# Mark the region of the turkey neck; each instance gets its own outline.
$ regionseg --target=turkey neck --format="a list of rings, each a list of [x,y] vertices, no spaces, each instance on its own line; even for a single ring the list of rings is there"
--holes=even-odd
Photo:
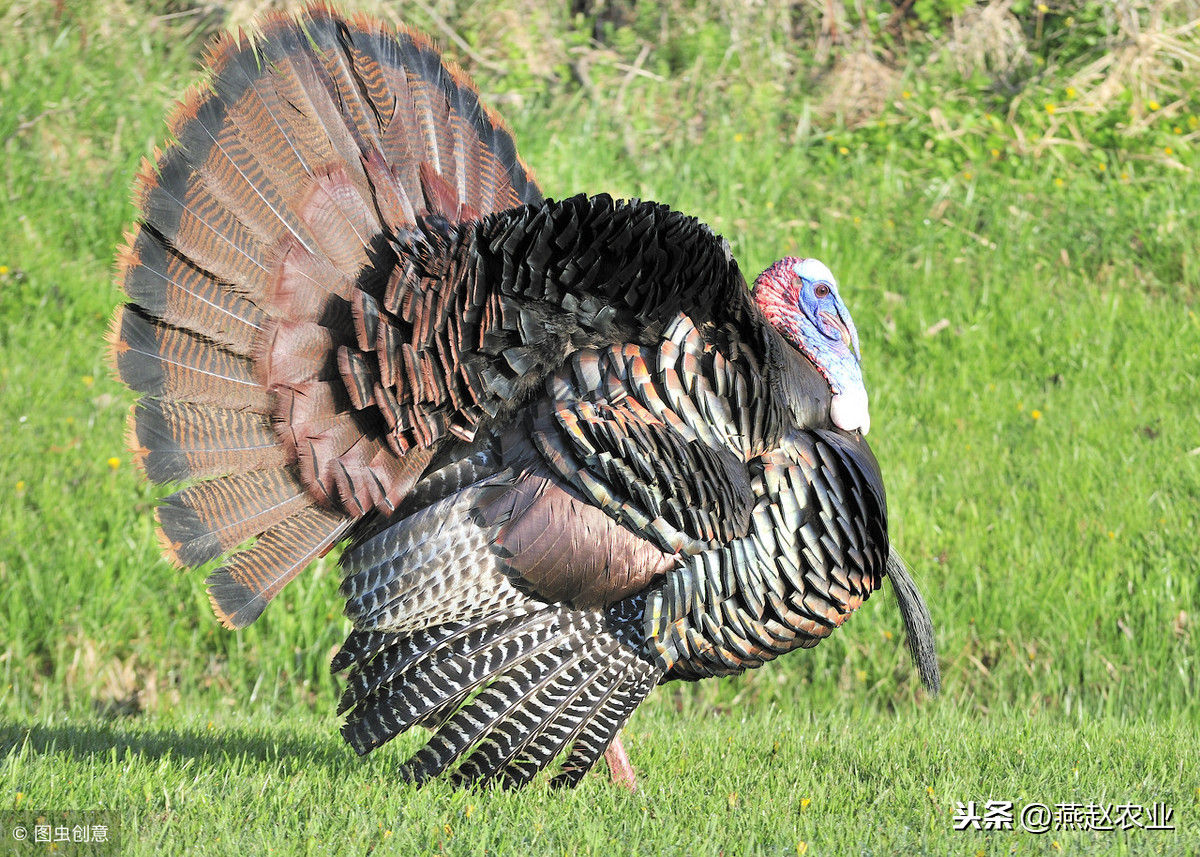
[[[830,418],[832,392],[827,381],[815,368],[811,361],[801,353],[762,317],[761,326],[766,357],[764,369],[772,395],[777,405],[778,421],[769,433],[767,448],[772,448],[782,435],[795,428],[834,428]],[[761,316],[761,311],[751,303],[751,309]]]

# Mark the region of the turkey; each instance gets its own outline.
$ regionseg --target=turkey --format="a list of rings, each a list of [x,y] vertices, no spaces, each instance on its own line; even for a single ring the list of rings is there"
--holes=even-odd
[[[814,259],[783,258],[748,287],[725,241],[700,222],[658,203],[598,196],[545,199],[501,120],[482,102],[473,84],[419,33],[315,6],[295,18],[271,13],[254,38],[223,36],[209,49],[208,80],[182,100],[169,124],[174,141],[141,170],[135,195],[141,218],[118,256],[118,280],[128,299],[116,312],[109,339],[115,372],[141,396],[130,417],[130,447],[150,481],[187,484],[157,509],[164,552],[181,567],[226,560],[206,581],[216,616],[227,628],[244,628],[307,565],[344,541],[342,595],[353,628],[331,667],[349,673],[341,707],[344,739],[362,755],[418,724],[433,733],[400,770],[415,784],[446,774],[457,782],[523,785],[547,767],[554,783],[575,785],[607,750],[611,768],[627,764],[616,735],[631,713],[659,683],[736,674],[827,637],[889,576],[897,595],[920,678],[934,694],[940,683],[928,610],[889,540],[883,478],[865,437],[870,426],[856,331],[830,270]]]

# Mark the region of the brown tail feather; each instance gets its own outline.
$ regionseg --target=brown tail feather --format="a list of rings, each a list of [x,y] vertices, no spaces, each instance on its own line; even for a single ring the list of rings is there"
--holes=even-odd
[[[254,621],[277,593],[312,561],[321,555],[343,535],[352,520],[340,515],[331,513],[314,506],[309,506],[263,534],[251,549],[236,554],[229,565],[211,574],[206,581],[214,611],[226,628],[242,628]]]
[[[230,212],[267,248],[284,233],[290,234],[303,244],[313,247],[313,237],[293,210],[294,196],[290,198],[275,185],[274,179],[257,155],[259,142],[252,137],[244,137],[238,127],[228,121],[226,103],[218,99],[200,99],[193,95],[174,119],[172,128],[178,140],[178,148],[186,162],[194,171],[188,185],[199,184]],[[289,183],[284,185],[294,193],[297,184]]]
[[[158,510],[158,516],[171,556],[182,566],[197,566],[217,557],[312,505],[312,500],[302,488],[293,468],[275,468],[226,477],[196,484],[167,498]]]
[[[147,314],[173,327],[185,327],[238,355],[249,356],[255,339],[266,318],[263,311],[231,290],[164,243],[149,230],[139,229],[135,235],[129,235],[118,259],[118,278],[122,281],[127,295]]]
[[[145,214],[145,221],[193,263],[235,287],[256,303],[264,293],[268,282],[267,264],[271,248],[265,244],[202,183],[196,180],[193,168],[181,148],[171,148],[164,153],[152,173],[142,173],[139,206]]]
[[[369,258],[373,238],[383,230],[375,213],[368,208],[371,197],[361,198],[342,165],[333,165],[323,169],[313,180],[300,206],[300,214],[317,236],[317,242],[324,255],[337,267],[351,277],[355,276]]]
[[[159,483],[189,480],[281,467],[288,463],[268,417],[257,413],[146,397],[139,402],[132,413],[130,445],[150,480]]]
[[[189,331],[155,323],[132,304],[118,309],[110,336],[112,360],[121,379],[134,390],[155,396],[196,403],[204,403],[264,413],[270,412],[267,391],[254,379],[251,361],[216,347],[206,339]]]

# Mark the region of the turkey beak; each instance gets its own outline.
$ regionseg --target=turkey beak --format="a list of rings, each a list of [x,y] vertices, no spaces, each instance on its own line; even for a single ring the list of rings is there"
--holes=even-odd
[[[828,312],[822,311],[821,315],[827,324],[835,330],[842,343],[846,346],[849,351],[854,354],[857,360],[859,356],[857,345],[848,327],[842,319],[838,316]]]

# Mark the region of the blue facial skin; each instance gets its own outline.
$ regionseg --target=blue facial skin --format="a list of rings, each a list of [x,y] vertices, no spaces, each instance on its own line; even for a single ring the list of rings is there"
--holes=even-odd
[[[807,259],[792,267],[800,281],[799,304],[801,311],[821,336],[829,342],[832,348],[826,348],[822,342],[809,343],[835,363],[824,366],[828,373],[835,376],[840,374],[838,370],[849,371],[851,366],[857,373],[857,379],[861,382],[861,356],[857,332],[848,309],[840,297],[836,282],[826,266],[814,259]]]
[[[816,259],[786,258],[775,263],[756,280],[754,293],[756,301],[766,314],[770,322],[805,354],[826,379],[832,393],[831,418],[835,425],[848,431],[858,430],[865,435],[869,429],[868,401],[862,375],[858,335],[848,310],[839,295],[836,281],[827,267]]]

